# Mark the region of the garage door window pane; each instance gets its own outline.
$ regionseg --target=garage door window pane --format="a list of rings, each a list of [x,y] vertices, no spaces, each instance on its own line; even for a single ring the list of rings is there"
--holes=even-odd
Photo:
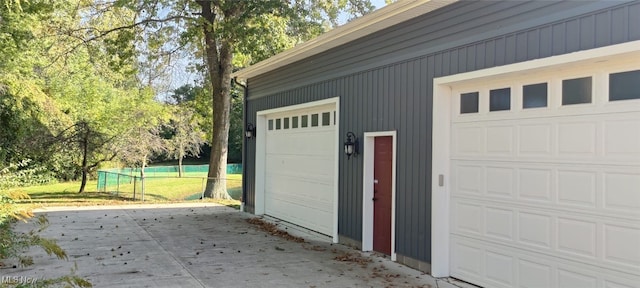
[[[609,100],[612,101],[625,100],[636,99],[640,99],[640,70],[635,70],[637,71],[632,71],[610,74],[609,79]]]
[[[276,130],[280,130],[281,128],[281,119],[276,119]]]
[[[592,95],[592,77],[585,77],[583,78],[579,78],[573,79],[563,80],[562,87],[562,105],[569,105],[585,103],[591,103]]]
[[[289,120],[290,121],[288,117],[286,118],[284,118],[283,125],[284,123],[283,128],[285,129],[289,129],[289,122],[290,124]]]
[[[273,119],[269,119],[271,120],[268,120],[268,130],[273,130]]]
[[[479,92],[473,92],[469,93],[464,93],[460,95],[460,112],[461,114],[472,113],[476,113],[478,112],[479,100]]]
[[[490,111],[497,111],[510,110],[510,99],[511,97],[510,92],[510,88],[503,88],[501,89],[490,90]]]
[[[322,126],[329,126],[330,124],[330,112],[326,112],[322,114]]]
[[[298,128],[298,121],[299,117],[298,116],[294,116],[293,118],[292,116],[292,128]]]
[[[312,114],[311,117],[311,126],[313,127],[317,127],[319,124],[319,115],[317,114]]]
[[[301,127],[303,128],[308,127],[308,115],[305,115],[301,116]]]
[[[525,109],[532,108],[547,107],[547,100],[548,90],[547,83],[538,83],[540,84],[525,85],[523,88],[523,108]]]

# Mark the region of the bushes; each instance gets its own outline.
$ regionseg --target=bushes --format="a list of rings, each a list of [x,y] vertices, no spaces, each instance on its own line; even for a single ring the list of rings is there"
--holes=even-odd
[[[22,266],[28,266],[33,264],[33,258],[24,254],[30,247],[37,246],[41,248],[49,255],[54,255],[59,259],[67,259],[66,253],[54,240],[41,237],[37,235],[49,225],[45,216],[41,215],[35,218],[36,228],[24,233],[15,231],[12,226],[18,221],[26,221],[34,216],[30,207],[16,204],[15,199],[29,199],[28,195],[22,192],[8,191],[9,188],[48,183],[52,180],[40,168],[28,168],[29,161],[25,160],[17,164],[12,164],[7,167],[0,167],[0,262],[9,259],[17,259]],[[53,279],[45,279],[37,283],[37,287],[62,286],[69,287],[91,287],[91,283],[75,275],[73,269],[71,274]]]
[[[46,167],[30,167],[31,160],[27,159],[15,164],[11,163],[6,167],[0,167],[0,191],[16,187],[21,187],[46,184],[54,181],[53,175],[47,171]]]
[[[37,234],[47,227],[48,223],[46,217],[42,216],[37,217],[35,222],[38,228],[27,233],[18,233],[12,230],[12,225],[17,221],[25,221],[34,216],[30,208],[24,205],[17,205],[14,200],[21,199],[29,199],[28,195],[22,192],[16,191],[9,192],[7,189],[11,188],[44,183],[49,182],[48,178],[42,176],[41,169],[35,168],[26,168],[29,163],[28,159],[16,164],[12,164],[6,167],[0,169],[0,260],[12,258],[17,258],[24,267],[33,264],[32,258],[21,255],[26,249],[32,246],[38,246],[44,249],[47,254],[54,254],[61,259],[66,259],[66,253],[52,240],[39,237]]]

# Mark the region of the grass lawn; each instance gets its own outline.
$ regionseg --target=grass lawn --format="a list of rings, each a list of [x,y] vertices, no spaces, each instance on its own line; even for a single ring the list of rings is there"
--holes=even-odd
[[[158,201],[175,200],[183,200],[187,199],[194,200],[200,198],[206,184],[206,179],[198,178],[203,176],[195,176],[189,173],[181,179],[174,176],[152,176],[145,178],[145,191],[144,200]],[[140,181],[135,182],[135,192],[134,189],[134,183],[127,181],[121,181],[121,185],[109,185],[106,191],[115,191],[120,196],[133,199],[141,199],[141,191],[142,189]],[[242,175],[238,174],[229,174],[226,181],[228,192],[232,198],[239,200],[241,196],[242,184]]]
[[[27,193],[32,199],[17,201],[21,204],[35,204],[39,206],[57,206],[64,205],[79,206],[125,204],[141,204],[140,183],[137,183],[135,201],[133,197],[133,184],[122,183],[117,191],[116,186],[107,186],[107,192],[96,192],[97,180],[88,182],[84,193],[80,194],[78,192],[80,185],[79,181],[59,183],[39,186],[24,187],[13,189]],[[239,207],[242,188],[242,175],[236,174],[230,174],[227,178],[227,190],[233,200],[208,199],[202,200],[200,198],[205,181],[200,178],[146,178],[145,183],[145,203],[185,202],[191,200],[214,202],[230,206]]]

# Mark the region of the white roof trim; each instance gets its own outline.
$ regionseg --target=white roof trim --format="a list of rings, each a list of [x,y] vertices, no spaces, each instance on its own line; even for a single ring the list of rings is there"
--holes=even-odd
[[[260,75],[328,50],[365,36],[369,35],[394,25],[425,14],[458,1],[459,0],[402,0],[386,6],[372,13],[359,18],[351,22],[327,32],[313,39],[303,43],[260,62],[236,72],[232,74],[232,77],[236,77],[243,80]]]

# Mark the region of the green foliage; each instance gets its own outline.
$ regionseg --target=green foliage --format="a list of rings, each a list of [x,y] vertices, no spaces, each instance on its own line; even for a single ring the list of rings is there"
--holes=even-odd
[[[0,167],[0,191],[11,188],[39,185],[50,183],[53,181],[52,175],[47,171],[45,167],[30,167],[31,160],[26,159],[16,164],[10,164],[6,167]]]
[[[228,146],[228,163],[242,163],[242,147],[245,134],[245,130],[243,117],[244,101],[243,91],[236,86],[232,91],[232,95],[230,117],[229,141]]]
[[[57,244],[55,240],[41,237],[38,234],[48,227],[48,220],[44,215],[40,215],[31,222],[36,227],[27,232],[17,232],[13,229],[13,225],[18,221],[26,221],[34,216],[29,206],[25,205],[17,205],[16,200],[30,199],[27,194],[18,190],[8,188],[15,187],[27,184],[33,184],[34,179],[33,175],[40,169],[29,168],[25,168],[29,163],[28,159],[17,164],[6,167],[0,167],[0,261],[15,259],[19,262],[21,266],[29,266],[34,264],[32,257],[24,255],[28,248],[36,246],[42,248],[47,255],[54,255],[59,259],[68,260],[66,252]],[[91,287],[91,283],[82,278],[75,275],[73,270],[72,273],[55,279],[46,279],[36,282],[36,287],[52,287],[67,284],[66,286],[77,287]]]
[[[217,153],[229,150],[229,160],[240,161],[243,129],[242,124],[242,97],[230,97],[231,92],[229,75],[233,70],[265,59],[336,26],[345,13],[357,17],[372,10],[369,0],[262,0],[258,1],[128,0],[106,1],[70,0],[0,0],[0,128],[0,163],[5,165],[30,158],[35,166],[44,167],[62,180],[75,179],[92,171],[117,153],[122,160],[131,161],[130,155],[143,155],[143,164],[160,149],[153,148],[151,153],[131,152],[142,142],[135,139],[154,131],[167,120],[167,113],[155,99],[169,88],[171,68],[175,57],[189,55],[190,68],[202,74],[190,91],[183,91],[189,98],[187,106],[195,112],[194,121],[199,124]],[[89,140],[77,141],[76,136],[89,136]],[[75,129],[83,122],[88,129]],[[213,155],[223,161],[228,155]],[[212,118],[219,115],[225,115],[216,121]]]
[[[198,118],[192,109],[186,106],[178,105],[174,107],[171,119],[166,127],[171,133],[171,137],[166,141],[167,152],[172,159],[178,159],[181,167],[182,161],[187,156],[197,157],[200,155],[202,145],[206,143],[205,134],[201,129],[198,122]]]
[[[35,286],[34,285],[24,286],[26,287],[93,287],[91,283],[85,279],[81,277],[75,275],[75,270],[72,270],[71,274],[56,278],[52,279],[44,279],[40,281],[36,282]],[[21,286],[15,287],[17,288]]]
[[[23,256],[24,252],[30,247],[35,246],[41,247],[48,255],[54,255],[59,259],[67,260],[68,259],[65,251],[57,244],[55,240],[40,237],[38,234],[48,226],[48,221],[46,217],[42,215],[37,217],[35,222],[36,228],[26,233],[16,232],[11,228],[13,221],[6,221],[0,224],[0,258],[1,260],[13,258],[18,259],[22,266],[28,266],[33,265],[33,259],[29,256]]]

